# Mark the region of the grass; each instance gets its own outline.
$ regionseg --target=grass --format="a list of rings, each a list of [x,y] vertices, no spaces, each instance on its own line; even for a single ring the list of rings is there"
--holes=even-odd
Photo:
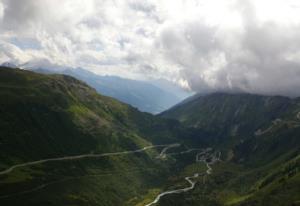
[[[226,194],[229,195],[225,198],[228,199],[224,201],[224,205],[235,205],[244,201],[253,195],[250,195],[252,194],[241,196],[235,195],[237,194],[230,195]]]
[[[42,75],[27,71],[0,68],[0,155],[1,167],[6,168],[15,164],[48,158],[91,153],[99,153],[132,150],[153,144],[181,142],[184,146],[203,147],[210,144],[224,152],[231,151],[226,155],[229,160],[212,165],[213,170],[211,175],[207,176],[205,182],[199,177],[195,189],[183,194],[174,194],[163,198],[158,205],[171,206],[184,205],[197,206],[201,203],[208,206],[231,205],[291,205],[298,202],[300,178],[299,171],[299,128],[290,128],[284,124],[273,128],[272,131],[259,137],[252,137],[252,129],[266,128],[274,117],[286,110],[290,103],[286,98],[267,98],[250,95],[232,96],[221,95],[221,100],[214,95],[199,104],[194,101],[190,107],[180,109],[187,123],[199,128],[187,128],[175,120],[167,120],[137,111],[137,110],[110,98],[102,96],[84,83],[68,76],[56,75]],[[58,162],[49,162],[41,165],[17,169],[8,175],[0,177],[0,195],[18,194],[8,198],[0,198],[0,205],[28,205],[32,206],[43,205],[100,205],[104,206],[127,205],[142,205],[152,201],[162,191],[185,187],[189,184],[183,178],[197,173],[204,173],[207,169],[204,163],[195,163],[195,153],[170,156],[164,160],[156,159],[161,149],[153,149],[140,153],[119,156]],[[238,123],[241,134],[229,135]],[[287,111],[293,113],[295,107]],[[32,192],[21,193],[28,190]],[[231,116],[236,113],[235,118]],[[40,186],[46,184],[45,188]]]
[[[132,206],[132,205],[137,206],[143,206],[150,203],[151,202],[162,192],[162,190],[158,188],[154,188],[149,190],[148,190],[147,194],[142,197],[143,198],[135,197],[133,198],[128,201],[127,201],[125,205]]]

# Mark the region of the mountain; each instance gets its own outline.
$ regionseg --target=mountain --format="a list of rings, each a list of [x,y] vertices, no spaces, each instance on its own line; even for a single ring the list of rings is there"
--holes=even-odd
[[[196,128],[210,133],[214,136],[211,140],[217,145],[219,145],[223,148],[229,148],[234,150],[243,157],[239,157],[241,160],[247,157],[255,159],[254,163],[260,162],[249,153],[255,150],[257,158],[259,152],[265,154],[268,149],[270,150],[267,156],[260,157],[266,162],[269,156],[275,156],[276,152],[283,154],[300,146],[300,142],[297,136],[300,128],[300,98],[291,99],[291,98],[279,96],[266,96],[251,94],[237,94],[213,93],[213,94],[197,96],[162,113],[159,116],[169,119],[176,119],[189,128]],[[250,164],[250,160],[246,162]],[[262,148],[258,149],[259,145]]]
[[[18,67],[14,64],[10,62],[5,62],[0,65],[2,67],[14,68],[16,68]]]
[[[144,206],[190,206],[209,205],[213,206],[228,205],[286,206],[299,204],[300,184],[300,100],[276,96],[263,96],[247,94],[232,94],[218,93],[207,95],[196,96],[159,115],[153,115],[141,112],[131,106],[109,97],[103,96],[85,83],[68,75],[54,74],[43,74],[25,70],[0,67],[0,204],[16,206],[59,205]]]
[[[168,165],[155,158],[159,153],[161,147],[138,151],[142,148],[156,144],[170,144],[178,141],[175,133],[180,134],[178,123],[174,121],[166,121],[146,113],[142,113],[130,106],[109,97],[100,95],[92,88],[83,82],[67,75],[46,75],[24,70],[0,67],[0,187],[0,205],[99,205],[132,205],[126,201],[136,202],[146,195],[149,189],[161,185],[172,170],[172,166]],[[107,154],[98,158],[87,158],[92,154]],[[133,153],[122,153],[122,151],[135,151],[138,150],[137,154]],[[111,157],[107,153],[121,152]],[[173,128],[178,132],[173,133],[169,128]],[[129,200],[135,196],[139,196],[134,200]],[[67,157],[72,159],[63,161]],[[46,159],[46,162],[38,162]]]
[[[197,95],[174,107],[162,113],[161,116],[176,119],[188,126],[192,127],[201,128],[211,131],[226,133],[226,135],[233,134],[242,134],[240,135],[250,134],[269,123],[269,122],[278,118],[289,110],[294,105],[298,102],[287,97],[275,96],[264,96],[249,94],[236,94],[214,93],[207,95]]]
[[[185,198],[192,199],[187,205],[196,205],[199,201],[214,205],[298,205],[300,192],[299,188],[300,182],[300,176],[299,172],[300,164],[300,98],[291,99],[286,97],[276,96],[265,96],[250,94],[237,94],[215,93],[207,95],[198,95],[160,114],[163,118],[172,118],[178,120],[188,127],[202,129],[215,135],[212,140],[214,147],[220,147],[223,151],[223,158],[227,160],[227,163],[223,163],[216,166],[215,170],[217,170],[210,179],[205,191],[199,188]],[[186,200],[175,199],[182,205],[187,204]],[[202,198],[196,195],[200,193],[205,194]]]
[[[168,120],[146,113],[141,112],[134,108],[109,97],[100,95],[97,91],[81,81],[67,75],[55,74],[41,74],[26,70],[0,67],[0,205],[23,205],[101,205],[105,206],[124,205],[142,205],[150,202],[165,188],[175,185],[181,188],[184,180],[182,173],[185,167],[194,163],[194,154],[189,152],[184,156],[165,157],[164,152],[173,147],[177,147],[181,150],[186,150],[193,146],[205,146],[206,142],[199,139],[199,135],[206,135],[196,130],[186,130],[177,120]],[[181,154],[179,150],[172,150],[177,154]]]
[[[137,108],[141,111],[152,113],[156,114],[165,110],[171,107],[187,97],[190,94],[181,88],[165,80],[158,80],[149,82],[127,79],[115,76],[101,76],[80,68],[76,68],[44,69],[38,68],[33,71],[44,73],[60,73],[69,75],[77,78],[87,83],[93,87],[101,94],[115,98],[123,102],[131,105]],[[158,98],[152,98],[154,97],[160,97]]]

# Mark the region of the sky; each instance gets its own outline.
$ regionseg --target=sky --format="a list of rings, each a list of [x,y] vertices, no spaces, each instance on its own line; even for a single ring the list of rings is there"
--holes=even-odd
[[[300,0],[295,0],[0,0],[0,62],[9,62],[25,67],[46,67],[50,68],[71,67],[81,67],[99,74],[108,74],[137,79],[165,78],[193,91],[202,93],[218,91],[237,92],[244,92],[273,95],[300,96]]]

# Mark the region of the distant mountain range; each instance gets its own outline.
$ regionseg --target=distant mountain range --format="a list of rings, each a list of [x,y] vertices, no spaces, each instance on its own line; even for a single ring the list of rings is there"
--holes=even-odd
[[[58,73],[59,74],[66,74],[77,78],[87,83],[94,88],[101,94],[115,98],[122,102],[129,104],[132,106],[137,108],[141,111],[156,114],[166,110],[180,102],[194,93],[185,90],[179,86],[165,79],[156,79],[145,81],[128,79],[116,76],[102,76],[81,68],[63,67],[52,65],[48,62],[37,62],[32,62],[22,65],[22,68],[46,74]],[[1,66],[12,68],[17,68],[18,66],[9,62],[4,62]]]
[[[77,78],[87,83],[93,87],[101,94],[115,98],[123,102],[131,105],[137,108],[141,111],[156,114],[161,112],[175,105],[193,93],[186,91],[182,88],[178,86],[173,83],[166,80],[160,79],[149,81],[142,81],[123,78],[116,76],[102,76],[81,68],[60,68],[56,69],[54,68],[50,69],[40,68],[31,68],[29,69],[41,73],[55,73],[66,74]]]

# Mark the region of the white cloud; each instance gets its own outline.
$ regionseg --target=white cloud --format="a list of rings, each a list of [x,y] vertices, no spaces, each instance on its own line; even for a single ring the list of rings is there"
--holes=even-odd
[[[2,19],[4,14],[4,6],[2,2],[0,2],[0,20],[2,23]]]
[[[300,4],[298,0],[227,0],[223,1],[215,0],[126,0],[122,1],[100,0],[0,0],[0,61],[11,61],[18,64],[29,62],[57,65],[76,67],[83,67],[102,74],[116,74],[134,78],[161,77],[176,81],[181,85],[202,92],[221,90],[242,91],[267,94],[300,95]]]

